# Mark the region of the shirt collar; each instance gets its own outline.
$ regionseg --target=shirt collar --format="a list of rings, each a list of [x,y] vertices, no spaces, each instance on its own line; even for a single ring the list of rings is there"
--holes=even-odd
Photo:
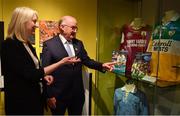
[[[133,93],[136,93],[137,90],[135,86],[134,86],[132,90],[129,92]],[[126,91],[126,90],[125,86],[121,88],[121,90]]]
[[[59,36],[63,44],[66,44],[67,42],[67,40],[60,34]]]
[[[59,36],[63,44],[68,44],[66,43],[72,44],[72,41],[73,40],[69,41],[64,38],[64,35],[63,37],[60,33]]]

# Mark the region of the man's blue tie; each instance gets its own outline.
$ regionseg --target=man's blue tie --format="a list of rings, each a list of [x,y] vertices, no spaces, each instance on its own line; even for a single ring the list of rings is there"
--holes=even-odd
[[[71,50],[69,43],[70,44],[67,40],[66,45],[66,50],[69,56],[73,56],[73,54]]]

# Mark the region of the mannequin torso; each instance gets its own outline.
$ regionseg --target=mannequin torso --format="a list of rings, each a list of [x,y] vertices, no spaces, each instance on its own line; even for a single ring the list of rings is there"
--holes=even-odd
[[[173,10],[168,10],[170,11],[166,11],[164,16],[162,20],[163,23],[166,23],[173,20],[173,18],[178,17],[179,14],[175,11]]]
[[[130,25],[133,29],[138,30],[146,25],[144,23],[142,19],[143,18],[134,18],[134,19],[131,23]]]

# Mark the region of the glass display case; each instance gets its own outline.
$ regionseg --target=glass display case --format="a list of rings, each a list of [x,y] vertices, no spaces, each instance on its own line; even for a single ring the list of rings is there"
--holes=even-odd
[[[97,89],[95,91],[95,110],[94,114],[131,114],[138,115],[136,114],[165,115],[175,115],[180,114],[180,99],[179,101],[180,93],[180,46],[180,19],[179,15],[180,11],[179,7],[180,1],[178,0],[108,0],[98,0],[97,9],[97,23],[97,54],[98,60],[106,62],[112,60],[112,55],[113,51],[121,50],[127,50],[128,53],[126,65],[126,70],[123,74],[119,74],[115,71],[111,73],[104,74],[99,72],[96,73],[96,85]],[[133,102],[129,97],[130,95],[135,97]],[[137,91],[141,91],[140,96],[136,95]],[[128,86],[133,83],[136,88]],[[133,109],[133,105],[140,108],[138,109]],[[152,54],[147,56],[147,52]],[[129,90],[133,88],[133,91]]]

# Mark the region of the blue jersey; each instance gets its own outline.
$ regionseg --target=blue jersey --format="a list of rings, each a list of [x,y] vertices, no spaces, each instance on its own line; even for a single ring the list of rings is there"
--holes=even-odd
[[[115,90],[114,97],[114,107],[115,115],[148,115],[149,111],[148,110],[148,105],[146,96],[143,92],[138,89],[134,91],[127,93],[123,88],[119,88]]]

